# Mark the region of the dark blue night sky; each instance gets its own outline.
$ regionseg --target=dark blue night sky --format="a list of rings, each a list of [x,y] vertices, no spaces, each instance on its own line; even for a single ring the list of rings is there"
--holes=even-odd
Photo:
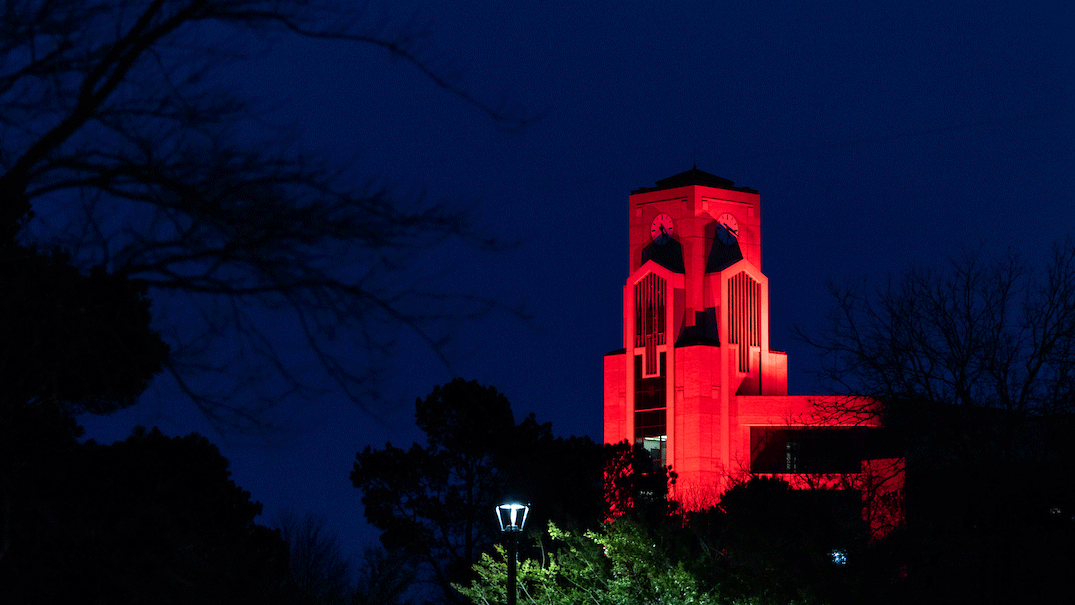
[[[456,375],[494,385],[509,396],[518,418],[532,411],[561,435],[582,434],[601,439],[602,354],[621,346],[621,288],[627,273],[627,196],[631,191],[695,166],[761,192],[763,270],[771,279],[772,347],[789,351],[792,392],[814,392],[811,352],[789,337],[792,324],[817,330],[827,309],[825,281],[867,276],[878,283],[914,264],[937,265],[966,251],[1019,252],[1034,264],[1054,242],[1072,235],[1075,218],[1075,49],[1070,33],[1075,14],[1067,3],[840,3],[808,10],[799,3],[492,2],[400,3],[369,9],[370,22],[421,33],[424,52],[441,72],[484,101],[536,119],[524,128],[506,128],[377,48],[316,41],[263,41],[260,54],[234,75],[248,93],[264,102],[266,128],[289,124],[303,145],[352,161],[362,178],[472,210],[478,230],[516,245],[496,254],[455,246],[440,247],[416,264],[414,279],[526,307],[527,320],[502,312],[457,327],[449,369],[406,333],[383,384],[384,398],[364,412],[337,395],[279,412],[288,428],[268,435],[218,433],[163,380],[138,405],[111,418],[81,418],[91,436],[105,442],[125,437],[135,424],[158,425],[169,435],[200,431],[222,446],[237,482],[265,504],[265,522],[284,507],[321,514],[355,551],[377,535],[363,522],[360,497],[347,478],[356,449],[414,441],[413,400]]]

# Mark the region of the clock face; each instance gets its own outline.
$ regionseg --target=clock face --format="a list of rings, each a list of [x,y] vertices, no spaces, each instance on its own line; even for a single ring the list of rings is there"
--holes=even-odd
[[[654,218],[651,224],[651,236],[654,242],[661,244],[667,243],[671,239],[673,231],[673,219],[667,214],[663,213]]]
[[[738,238],[738,225],[737,221],[733,215],[729,213],[725,213],[718,217],[717,222],[720,227],[717,230],[716,235],[721,242],[727,245],[734,244]]]

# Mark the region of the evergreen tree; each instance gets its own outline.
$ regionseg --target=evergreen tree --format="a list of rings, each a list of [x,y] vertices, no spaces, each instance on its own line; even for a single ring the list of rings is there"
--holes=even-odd
[[[581,523],[598,524],[605,508],[601,490],[601,447],[586,439],[553,438],[550,424],[538,424],[532,414],[516,425],[508,399],[494,388],[459,379],[435,388],[427,397],[416,401],[416,422],[427,438],[424,446],[417,443],[405,450],[389,443],[381,450],[368,446],[357,454],[351,478],[356,488],[362,489],[366,520],[382,531],[381,542],[390,550],[401,549],[421,559],[449,600],[457,598],[450,584],[469,579],[471,565],[500,538],[493,511],[501,498],[510,494],[532,502],[538,527],[552,510]]]

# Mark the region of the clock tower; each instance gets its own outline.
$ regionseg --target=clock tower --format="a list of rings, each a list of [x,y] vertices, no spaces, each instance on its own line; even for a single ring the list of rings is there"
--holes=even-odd
[[[689,509],[714,505],[722,492],[743,477],[759,474],[777,475],[794,483],[807,473],[826,475],[860,474],[868,461],[861,445],[862,421],[842,423],[828,420],[822,430],[811,420],[815,397],[787,396],[787,354],[769,349],[769,279],[761,272],[761,199],[757,191],[695,168],[634,191],[629,198],[629,272],[623,291],[623,347],[604,357],[604,439],[606,443],[631,442],[645,447],[657,465],[670,466],[678,477],[671,496]]]

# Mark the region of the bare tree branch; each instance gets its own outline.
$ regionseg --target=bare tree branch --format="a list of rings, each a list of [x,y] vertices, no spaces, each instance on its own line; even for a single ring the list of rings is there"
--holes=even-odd
[[[358,403],[367,402],[399,328],[408,329],[440,355],[452,323],[501,307],[472,293],[424,289],[415,270],[415,252],[452,239],[477,248],[498,248],[500,243],[472,232],[465,213],[360,183],[354,167],[304,152],[288,137],[262,134],[248,102],[220,85],[222,68],[243,58],[257,37],[299,36],[381,48],[504,126],[518,127],[529,119],[488,105],[448,78],[407,28],[389,35],[340,3],[315,0],[15,0],[4,5],[0,29],[0,240],[65,248],[79,267],[101,266],[111,274],[148,285],[156,322],[172,349],[169,370],[179,387],[219,424],[257,425],[261,410],[283,398],[322,393],[328,381]],[[206,372],[229,378],[227,383],[205,377]]]
[[[816,348],[823,358],[818,376],[836,392],[888,401],[903,400],[940,404],[954,408],[996,408],[1030,416],[1075,411],[1073,385],[1075,362],[1075,244],[1070,240],[1054,247],[1052,256],[1042,272],[1031,271],[1014,255],[987,262],[974,253],[952,263],[946,272],[918,267],[872,292],[863,280],[829,288],[835,302],[827,330],[815,337],[798,330],[799,339]]]

